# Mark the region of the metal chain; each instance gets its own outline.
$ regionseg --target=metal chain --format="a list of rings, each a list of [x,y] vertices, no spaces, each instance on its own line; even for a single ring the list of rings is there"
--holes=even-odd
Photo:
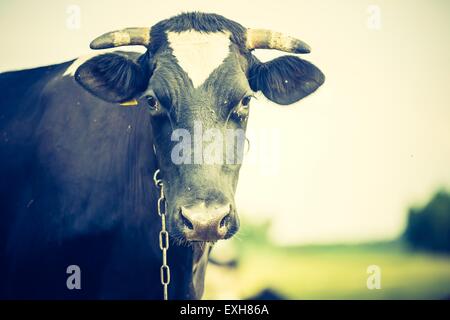
[[[154,174],[153,178],[155,186],[160,189],[160,195],[158,199],[157,206],[158,214],[161,218],[161,229],[159,233],[159,245],[162,252],[162,264],[160,270],[160,279],[163,286],[163,294],[164,300],[168,300],[168,286],[170,283],[170,270],[169,266],[167,262],[167,251],[169,248],[169,234],[166,228],[166,220],[167,204],[164,193],[163,181],[157,177],[160,172],[158,168]]]

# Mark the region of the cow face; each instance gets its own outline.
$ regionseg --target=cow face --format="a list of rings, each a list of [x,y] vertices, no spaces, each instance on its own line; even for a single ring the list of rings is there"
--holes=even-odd
[[[283,56],[265,63],[258,61],[250,52],[255,48],[272,48],[297,53],[308,52],[309,48],[301,41],[264,30],[248,30],[236,23],[219,16],[202,14],[184,14],[159,23],[150,30],[134,28],[102,35],[90,45],[94,48],[103,48],[131,44],[144,44],[148,50],[142,55],[119,52],[106,54],[92,58],[79,67],[75,76],[77,81],[90,92],[106,101],[119,102],[136,101],[137,105],[147,109],[151,120],[157,160],[162,175],[168,206],[168,231],[175,239],[193,241],[214,241],[231,237],[238,229],[239,225],[234,198],[241,163],[250,103],[255,92],[260,91],[273,102],[284,105],[293,103],[315,91],[324,82],[324,76],[314,65],[295,56]]]

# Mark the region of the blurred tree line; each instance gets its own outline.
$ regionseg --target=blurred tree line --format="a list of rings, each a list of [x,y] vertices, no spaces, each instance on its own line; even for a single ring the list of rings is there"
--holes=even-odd
[[[428,250],[432,251],[450,253],[450,194],[443,190],[437,192],[431,200],[422,208],[411,208],[409,211],[407,226],[404,234],[404,238],[411,247],[415,249]]]

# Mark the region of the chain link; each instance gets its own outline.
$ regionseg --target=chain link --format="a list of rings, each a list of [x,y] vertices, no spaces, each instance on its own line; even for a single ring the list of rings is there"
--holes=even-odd
[[[160,172],[158,168],[154,174],[153,178],[155,186],[160,189],[160,194],[157,202],[157,206],[158,214],[161,218],[161,229],[159,233],[159,245],[162,252],[162,264],[160,270],[160,277],[161,283],[163,287],[163,292],[164,300],[168,300],[168,286],[170,283],[170,270],[169,266],[167,262],[167,251],[169,248],[169,234],[166,228],[166,214],[167,206],[166,199],[164,193],[163,181],[157,177]]]

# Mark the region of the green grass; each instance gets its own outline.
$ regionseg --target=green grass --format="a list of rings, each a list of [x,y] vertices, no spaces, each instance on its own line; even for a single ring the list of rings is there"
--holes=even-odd
[[[441,299],[450,297],[450,256],[408,251],[397,243],[371,244],[348,246],[317,246],[286,248],[251,243],[246,245],[240,245],[240,257],[238,269],[231,271],[218,267],[210,266],[207,274],[205,298],[243,298],[251,296],[266,288],[271,288],[289,299]],[[378,265],[381,269],[381,290],[368,290],[366,283],[368,277],[367,270],[368,265]]]

